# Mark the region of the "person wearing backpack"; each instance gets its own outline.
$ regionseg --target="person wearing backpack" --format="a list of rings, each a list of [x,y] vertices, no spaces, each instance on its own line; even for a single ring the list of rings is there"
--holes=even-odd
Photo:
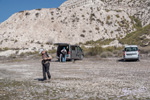
[[[42,65],[43,75],[43,80],[47,80],[46,75],[47,74],[48,79],[51,79],[51,76],[49,71],[50,63],[50,62],[52,58],[49,54],[48,56],[48,54],[44,49],[42,52],[41,50],[42,58],[42,63],[41,61]]]

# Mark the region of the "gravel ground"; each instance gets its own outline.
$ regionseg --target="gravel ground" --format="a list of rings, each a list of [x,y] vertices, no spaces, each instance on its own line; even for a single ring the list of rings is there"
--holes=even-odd
[[[51,63],[50,71],[53,79],[46,81],[41,81],[42,77],[42,69],[41,64],[39,59],[33,60],[28,60],[17,62],[0,62],[0,100],[50,100],[106,100],[150,100],[150,58],[141,59],[140,61],[130,61],[124,62],[118,58],[109,58],[105,59],[95,58],[86,58],[83,60],[78,60],[80,61],[61,63],[54,60]]]

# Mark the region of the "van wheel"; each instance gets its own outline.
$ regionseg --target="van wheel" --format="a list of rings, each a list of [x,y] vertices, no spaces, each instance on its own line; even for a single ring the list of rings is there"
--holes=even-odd
[[[74,62],[75,62],[75,59],[72,59],[69,61]]]
[[[123,61],[126,62],[126,59],[124,57]]]
[[[81,54],[80,59],[83,60],[84,56],[82,55]]]

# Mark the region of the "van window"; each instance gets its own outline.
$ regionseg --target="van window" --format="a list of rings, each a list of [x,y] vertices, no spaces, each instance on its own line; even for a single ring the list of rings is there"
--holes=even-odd
[[[82,52],[82,50],[79,46],[78,49],[77,47],[78,51]]]
[[[75,46],[72,46],[71,49],[75,51]]]
[[[126,47],[125,50],[127,52],[134,51],[138,51],[138,48],[136,47]]]

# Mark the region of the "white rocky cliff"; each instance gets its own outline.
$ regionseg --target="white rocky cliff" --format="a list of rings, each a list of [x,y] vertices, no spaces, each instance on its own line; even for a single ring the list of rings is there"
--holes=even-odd
[[[69,0],[64,3],[58,8],[44,9],[37,9],[29,11],[21,11],[12,15],[9,19],[4,22],[0,24],[0,48],[6,48],[4,47],[13,48],[32,48],[37,49],[42,47],[47,48],[51,48],[51,44],[61,42],[69,43],[73,44],[81,42],[83,43],[87,41],[94,40],[114,38],[123,37],[127,34],[135,30],[133,27],[133,23],[130,16],[134,16],[138,18],[142,21],[142,26],[146,25],[150,23],[150,1],[146,0],[140,1],[142,0]]]

